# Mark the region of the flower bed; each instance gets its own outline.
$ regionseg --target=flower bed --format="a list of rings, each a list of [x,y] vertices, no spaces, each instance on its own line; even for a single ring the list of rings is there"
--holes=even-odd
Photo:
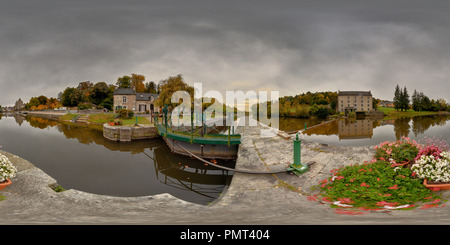
[[[0,183],[5,182],[9,179],[10,179],[16,176],[17,169],[14,167],[10,161],[5,155],[1,154],[0,155]]]
[[[400,209],[412,209],[417,207],[426,208],[443,206],[446,200],[442,200],[440,194],[435,192],[436,188],[426,188],[423,184],[423,178],[439,181],[450,181],[450,153],[444,152],[434,144],[426,145],[421,145],[407,138],[393,142],[384,142],[375,147],[376,153],[370,163],[359,164],[342,167],[331,171],[332,176],[319,182],[315,188],[319,188],[320,193],[310,197],[310,199],[328,203],[336,209],[336,213],[347,214],[361,214],[361,212]],[[407,161],[416,161],[411,166],[399,164]],[[435,152],[439,152],[439,157],[434,157]],[[441,176],[432,179],[431,176]]]
[[[406,137],[402,137],[401,139],[393,142],[386,141],[377,146],[375,146],[376,152],[374,156],[375,160],[389,161],[390,165],[394,164],[396,166],[401,164],[406,163],[415,159],[419,152],[423,148],[417,142]]]

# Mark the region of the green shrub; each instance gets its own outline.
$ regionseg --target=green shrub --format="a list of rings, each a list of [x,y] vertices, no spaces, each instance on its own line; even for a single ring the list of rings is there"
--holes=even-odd
[[[81,103],[78,105],[78,109],[81,110],[90,109],[92,108],[92,104],[85,102],[87,103]]]
[[[134,116],[134,112],[131,110],[123,109],[121,109],[117,111],[117,115],[116,118],[129,119],[133,117]]]

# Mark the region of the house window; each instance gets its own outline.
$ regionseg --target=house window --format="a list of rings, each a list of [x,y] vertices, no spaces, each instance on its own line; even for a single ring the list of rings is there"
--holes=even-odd
[[[123,96],[123,103],[126,103],[127,101],[127,97],[125,96]]]

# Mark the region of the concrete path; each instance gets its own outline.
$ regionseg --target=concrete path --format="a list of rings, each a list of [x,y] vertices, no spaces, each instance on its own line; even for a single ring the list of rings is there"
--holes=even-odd
[[[17,177],[12,180],[13,184],[0,192],[0,196],[5,196],[4,200],[0,201],[0,224],[195,224],[266,224],[270,225],[293,224],[450,224],[450,207],[406,211],[374,212],[356,216],[339,214],[327,205],[308,200],[308,195],[314,194],[309,188],[330,175],[329,171],[345,164],[360,163],[370,159],[373,153],[370,147],[343,147],[329,146],[303,141],[302,146],[302,162],[313,160],[316,162],[308,172],[299,177],[290,173],[273,174],[255,174],[235,173],[230,186],[217,201],[207,206],[189,203],[167,194],[134,198],[105,196],[91,194],[72,189],[58,193],[49,188],[58,182],[26,160],[6,152],[0,151],[9,157],[19,170]],[[239,129],[243,136],[236,168],[251,170],[275,170],[286,169],[292,161],[292,140],[285,135],[268,138],[261,138],[262,125],[257,127],[244,127]]]

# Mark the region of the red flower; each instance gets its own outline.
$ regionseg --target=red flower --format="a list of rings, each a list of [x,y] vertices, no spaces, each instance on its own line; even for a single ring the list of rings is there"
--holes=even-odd
[[[318,201],[318,199],[316,197],[317,193],[316,195],[310,196],[307,197],[307,200],[312,201]]]
[[[425,204],[424,206],[419,209],[425,209],[437,207],[440,205],[437,204]]]
[[[438,203],[442,200],[439,199],[437,199],[432,202],[430,202],[436,204],[434,203]]]
[[[365,183],[364,181],[360,186],[363,187],[371,187]]]
[[[353,201],[349,198],[341,198],[337,200],[341,202],[341,203],[348,204],[354,203],[354,201]]]
[[[331,202],[330,198],[328,197],[323,197],[322,200],[326,202]]]
[[[335,213],[338,214],[356,215],[361,215],[366,213],[367,212],[353,211],[346,210],[340,209],[335,209]]]
[[[392,207],[398,205],[398,204],[397,202],[391,203],[385,201],[381,201],[379,202],[375,205],[380,206],[388,206]]]
[[[336,179],[337,180],[343,179],[345,177],[343,176],[337,176]]]
[[[389,189],[399,189],[396,183],[394,186],[390,187],[387,188]]]

